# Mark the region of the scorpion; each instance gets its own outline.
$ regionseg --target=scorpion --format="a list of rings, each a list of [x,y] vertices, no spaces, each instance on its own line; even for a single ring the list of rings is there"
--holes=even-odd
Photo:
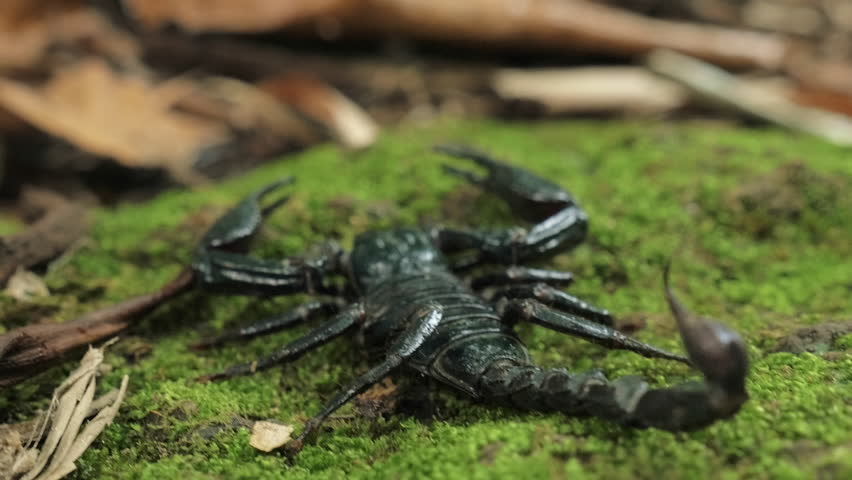
[[[310,294],[326,298],[204,340],[194,346],[201,349],[238,339],[246,339],[321,318],[326,319],[309,332],[267,356],[200,378],[203,382],[250,374],[292,360],[340,336],[356,337],[368,350],[385,354],[382,359],[331,398],[284,450],[296,455],[322,423],[340,407],[402,366],[479,399],[521,409],[606,418],[627,426],[678,431],[694,430],[734,415],[748,398],[744,385],[749,363],[744,342],[736,332],[716,321],[690,315],[668,289],[668,263],[663,272],[668,302],[675,316],[688,358],[636,340],[614,328],[611,313],[561,290],[573,280],[570,272],[523,267],[518,264],[551,256],[581,244],[588,231],[588,216],[567,190],[524,169],[497,160],[477,150],[462,145],[440,145],[435,151],[473,162],[488,173],[483,175],[444,164],[444,170],[504,199],[514,214],[533,224],[531,228],[460,229],[440,226],[366,231],[356,236],[350,253],[330,241],[308,256],[274,260],[247,255],[248,244],[267,215],[288,200],[288,195],[263,205],[268,194],[294,181],[285,178],[252,193],[216,221],[199,242],[192,265],[202,288],[215,293],[254,295]],[[674,387],[652,388],[637,375],[608,380],[599,369],[577,374],[562,368],[545,369],[535,365],[513,326],[524,321],[615,349],[625,349],[647,357],[675,360],[693,366],[703,374],[704,382],[688,382]],[[476,266],[500,266],[496,272],[479,274],[464,282],[458,275]],[[332,276],[345,279],[333,284]]]

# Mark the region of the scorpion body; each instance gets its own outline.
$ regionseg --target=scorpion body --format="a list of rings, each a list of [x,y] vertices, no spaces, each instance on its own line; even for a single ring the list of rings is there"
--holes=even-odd
[[[353,252],[356,256],[361,248],[372,249],[378,246],[391,250],[379,265],[391,264],[402,272],[389,276],[355,277],[366,285],[363,296],[366,314],[373,321],[365,326],[363,335],[366,346],[375,351],[382,351],[387,348],[387,341],[404,328],[404,321],[413,305],[430,305],[442,313],[441,321],[432,334],[410,358],[407,365],[423,374],[475,396],[480,396],[479,381],[486,366],[499,357],[526,363],[530,361],[526,349],[508,324],[502,321],[493,307],[478,296],[447,269],[448,263],[423,232],[406,229],[376,235],[370,234],[356,240]],[[404,265],[411,253],[417,253],[417,258],[433,260],[418,262],[415,268]],[[367,267],[376,267],[375,262]]]
[[[199,348],[276,331],[326,314],[331,317],[310,332],[263,359],[235,366],[203,379],[214,380],[252,373],[296,358],[310,350],[346,333],[355,333],[368,349],[385,357],[330,400],[287,447],[293,453],[301,449],[309,435],[335,410],[402,365],[479,399],[536,411],[557,411],[572,415],[596,415],[629,425],[689,431],[733,415],[747,398],[743,384],[748,366],[744,344],[735,332],[713,321],[693,318],[669,295],[689,355],[688,359],[633,339],[612,328],[610,313],[554,287],[571,283],[570,273],[515,266],[523,261],[550,256],[578,244],[586,236],[587,216],[566,190],[523,169],[498,162],[480,152],[463,147],[439,147],[441,152],[475,161],[489,172],[483,177],[445,165],[447,171],[490,190],[507,201],[514,211],[535,224],[531,229],[467,230],[436,227],[429,229],[402,228],[386,231],[369,231],[358,235],[349,254],[332,244],[310,259],[294,258],[274,262],[240,254],[266,214],[286,201],[285,197],[263,208],[260,199],[289,181],[280,181],[250,196],[215,223],[198,248],[194,265],[204,289],[226,293],[265,294],[309,293],[327,296],[333,300],[310,302],[294,310],[201,342]],[[624,377],[611,382],[599,371],[573,374],[564,369],[545,369],[535,366],[513,326],[523,320],[601,344],[605,347],[627,349],[648,357],[665,358],[694,365],[705,375],[705,384],[652,389],[638,377]],[[458,273],[484,264],[510,264],[509,268],[463,281]],[[342,290],[326,281],[332,274],[346,277],[347,288]]]

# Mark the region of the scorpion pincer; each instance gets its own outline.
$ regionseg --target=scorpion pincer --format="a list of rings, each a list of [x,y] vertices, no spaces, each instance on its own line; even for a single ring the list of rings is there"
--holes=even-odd
[[[314,294],[322,299],[197,344],[198,349],[277,331],[311,320],[326,318],[312,330],[266,357],[202,378],[215,380],[253,373],[294,359],[342,335],[360,338],[368,349],[380,354],[374,366],[347,385],[324,406],[286,447],[291,453],[300,451],[306,440],[330,414],[399,367],[406,367],[479,399],[522,409],[578,415],[594,415],[627,425],[678,431],[698,429],[735,414],[748,397],[745,388],[748,362],[745,344],[736,332],[718,323],[690,315],[668,290],[668,267],[665,271],[666,292],[688,354],[688,359],[636,340],[613,328],[611,313],[558,289],[569,284],[573,277],[567,272],[522,267],[518,264],[566,251],[578,245],[587,234],[587,215],[565,189],[523,169],[500,162],[483,153],[463,146],[438,146],[436,151],[474,162],[488,173],[483,175],[445,165],[443,169],[503,198],[515,213],[533,224],[527,229],[400,228],[384,231],[367,231],[358,235],[350,253],[331,243],[307,258],[263,259],[245,255],[248,242],[269,212],[287,201],[287,196],[261,205],[263,198],[293,180],[279,180],[249,196],[214,223],[197,248],[193,264],[203,290],[228,294],[265,295]],[[653,388],[635,375],[610,381],[599,371],[572,373],[563,368],[545,369],[536,366],[512,326],[524,321],[616,349],[626,349],[647,357],[670,359],[692,365],[704,375],[704,383],[692,382],[668,388]],[[488,264],[506,266],[464,281],[458,276],[465,270]]]

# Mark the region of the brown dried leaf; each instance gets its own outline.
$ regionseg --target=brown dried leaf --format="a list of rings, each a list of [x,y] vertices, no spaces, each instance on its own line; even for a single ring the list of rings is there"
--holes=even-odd
[[[96,52],[107,56],[126,64],[135,64],[138,57],[138,47],[131,37],[114,28],[108,20],[82,0],[3,0],[0,4],[0,70],[29,70],[40,65],[50,50],[54,50],[59,46],[77,46],[81,51]]]
[[[644,54],[656,48],[669,48],[724,65],[776,69],[782,66],[792,47],[787,39],[777,35],[705,24],[663,20],[636,14],[630,11],[584,0],[531,0],[505,1],[483,0],[437,0],[423,1],[401,0],[304,0],[300,1],[256,0],[248,2],[209,1],[175,2],[140,0],[129,0],[130,11],[143,23],[155,27],[172,22],[190,31],[235,31],[250,32],[295,26],[327,38],[333,38],[347,33],[415,37],[430,40],[449,41],[529,51],[544,50],[560,52],[583,50],[629,55]]]
[[[209,77],[202,81],[203,93],[192,98],[197,101],[196,106],[203,102],[202,97],[208,98],[209,113],[218,116],[237,129],[246,131],[259,129],[266,130],[277,136],[291,138],[303,144],[315,143],[319,138],[316,128],[294,112],[291,108],[276,101],[275,97],[251,84],[227,77]],[[218,106],[210,105],[211,101],[219,102]],[[186,101],[181,101],[181,107],[186,108]]]
[[[157,28],[174,23],[189,31],[258,31],[269,30],[313,17],[331,13],[348,4],[362,2],[349,0],[245,0],[237,2],[229,0],[183,0],[179,2],[168,0],[125,0],[126,7],[137,20],[150,28]]]
[[[306,74],[289,74],[268,79],[259,84],[259,88],[269,93],[276,98],[324,126],[333,137],[347,149],[357,150],[369,147],[377,138],[380,128],[363,109],[334,88],[319,79]]]
[[[192,165],[202,150],[228,140],[228,131],[220,123],[175,111],[172,108],[177,101],[193,92],[196,87],[193,83],[179,78],[156,84],[141,75],[134,76],[116,73],[103,60],[87,59],[59,72],[39,89],[12,80],[0,79],[0,104],[42,130],[65,139],[86,151],[113,158],[129,167],[161,167],[167,169],[174,178],[191,183],[202,181],[199,175],[193,172]]]

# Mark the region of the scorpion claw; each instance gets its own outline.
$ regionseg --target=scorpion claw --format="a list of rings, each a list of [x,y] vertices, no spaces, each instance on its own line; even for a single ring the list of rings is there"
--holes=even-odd
[[[576,204],[571,195],[560,186],[525,170],[496,160],[484,153],[469,147],[458,145],[436,145],[433,150],[447,155],[472,161],[487,170],[487,176],[480,177],[472,173],[444,165],[444,170],[454,175],[459,176],[497,195],[507,201],[514,212],[527,220],[539,222],[560,210]]]
[[[295,177],[287,177],[270,184],[251,194],[220,218],[208,231],[204,236],[201,243],[201,248],[218,247],[229,247],[249,238],[253,235],[260,225],[264,216],[270,213],[288,200],[288,195],[271,202],[267,207],[263,207],[259,204],[265,196],[283,186],[291,184],[295,181]]]

